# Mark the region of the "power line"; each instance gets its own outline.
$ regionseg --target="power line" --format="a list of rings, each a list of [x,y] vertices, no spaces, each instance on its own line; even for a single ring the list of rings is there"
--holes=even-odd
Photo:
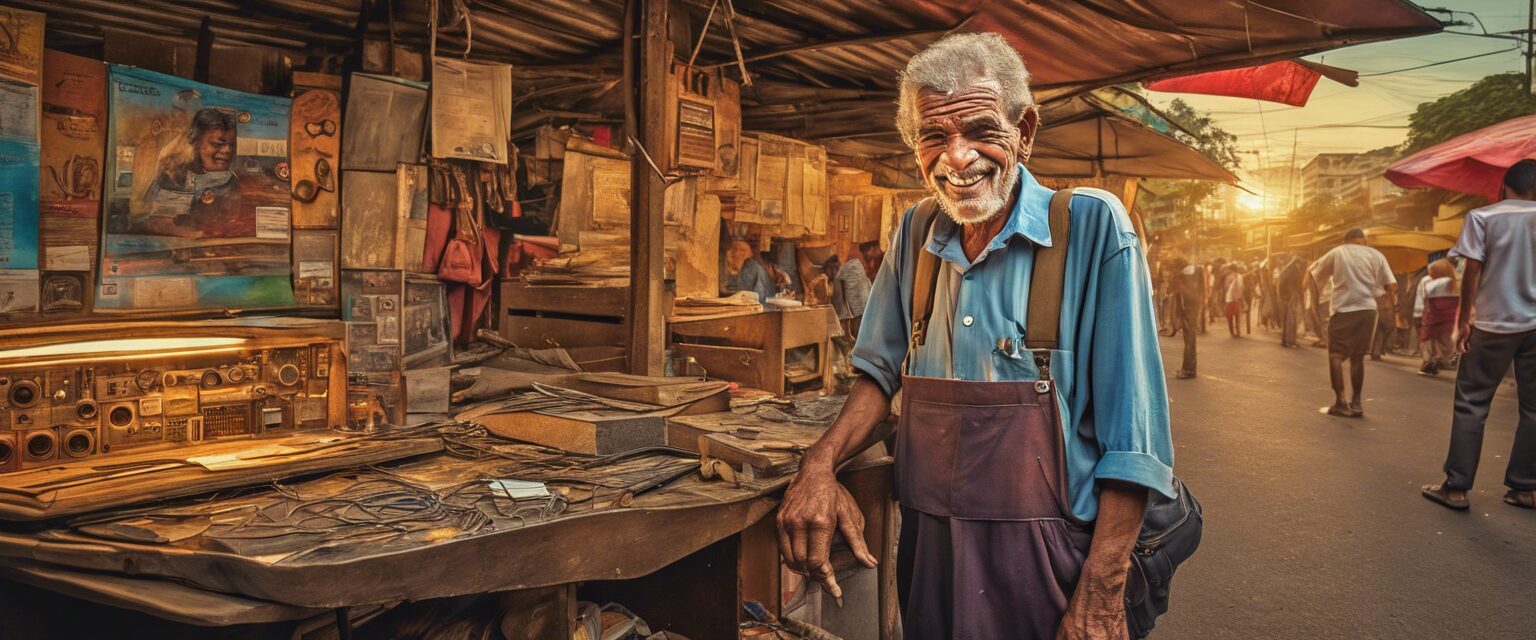
[[[1511,48],[1448,60],[1396,70],[1382,72],[1359,74],[1359,77],[1374,77],[1416,70],[1495,55],[1511,52],[1516,52],[1520,50],[1519,46]]]

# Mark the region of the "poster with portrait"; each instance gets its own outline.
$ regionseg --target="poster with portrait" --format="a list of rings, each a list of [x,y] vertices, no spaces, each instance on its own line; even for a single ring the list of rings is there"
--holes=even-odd
[[[290,99],[239,92],[132,67],[109,65],[106,204],[96,308],[105,311],[242,308],[265,309],[295,306],[290,261],[291,215],[290,176],[288,155]]]

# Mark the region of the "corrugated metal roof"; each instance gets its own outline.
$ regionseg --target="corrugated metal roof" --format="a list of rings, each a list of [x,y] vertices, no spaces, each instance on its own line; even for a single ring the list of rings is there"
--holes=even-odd
[[[894,96],[897,70],[920,48],[949,31],[998,31],[1018,49],[1031,69],[1038,99],[1046,102],[1099,86],[1159,76],[1253,64],[1362,42],[1435,32],[1441,25],[1406,0],[1352,0],[1343,3],[1308,0],[1082,0],[1073,2],[1026,0],[733,0],[735,32],[756,84],[742,93],[748,127],[817,137],[889,130],[889,121],[870,121],[870,110],[884,111]],[[48,13],[50,30],[70,42],[100,40],[106,27],[194,40],[205,14],[219,42],[284,48],[304,53],[334,55],[355,51],[360,24],[375,36],[387,36],[392,8],[396,39],[407,46],[425,48],[430,0],[13,0],[9,3]],[[469,49],[469,57],[509,61],[519,68],[520,88],[547,89],[552,82],[586,83],[619,75],[624,0],[437,0],[440,18],[439,52],[451,55]],[[675,0],[685,9],[677,18],[686,28],[686,49],[691,49],[714,3],[718,1],[697,64],[735,65],[735,49],[724,19],[726,0]],[[579,109],[593,98],[578,91],[553,91],[527,105],[550,109]],[[564,70],[572,77],[559,78],[540,71]]]

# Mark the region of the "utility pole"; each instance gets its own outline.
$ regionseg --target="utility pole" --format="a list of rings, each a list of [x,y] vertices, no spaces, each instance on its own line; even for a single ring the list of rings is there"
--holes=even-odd
[[[1536,94],[1536,83],[1533,83],[1533,75],[1536,75],[1536,0],[1529,0],[1528,7],[1528,26],[1525,32],[1526,51],[1524,55],[1526,64],[1526,92],[1532,94]]]

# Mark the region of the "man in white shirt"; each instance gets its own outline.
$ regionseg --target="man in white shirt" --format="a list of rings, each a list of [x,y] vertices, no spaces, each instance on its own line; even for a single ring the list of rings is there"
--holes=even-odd
[[[1386,295],[1388,307],[1395,304],[1395,278],[1385,257],[1380,251],[1367,246],[1365,233],[1360,229],[1352,229],[1345,234],[1345,243],[1335,248],[1311,265],[1308,275],[1320,288],[1331,280],[1329,292],[1332,312],[1327,325],[1330,379],[1336,398],[1327,413],[1343,417],[1363,417],[1362,394],[1365,356],[1369,352],[1377,325],[1378,298]],[[1343,362],[1350,361],[1352,397],[1346,404],[1344,389]]]
[[[1455,336],[1458,351],[1464,352],[1458,368],[1450,449],[1444,468],[1446,479],[1442,484],[1422,488],[1423,496],[1452,509],[1464,510],[1469,507],[1467,492],[1472,488],[1482,446],[1485,425],[1491,402],[1512,362],[1515,370],[1519,410],[1519,422],[1504,482],[1509,489],[1503,498],[1506,503],[1525,508],[1536,507],[1536,358],[1536,160],[1526,159],[1515,164],[1505,173],[1501,202],[1468,212],[1459,240],[1450,253],[1466,259]]]

